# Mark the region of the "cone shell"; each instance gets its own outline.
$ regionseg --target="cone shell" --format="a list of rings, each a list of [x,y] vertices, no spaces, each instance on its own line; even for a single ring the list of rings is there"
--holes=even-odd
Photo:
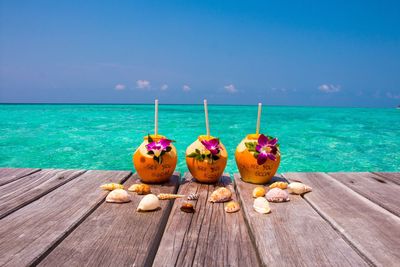
[[[275,188],[286,189],[288,185],[288,183],[284,182],[275,182],[270,185],[269,186],[270,189]]]
[[[240,206],[237,202],[233,201],[231,201],[226,204],[225,208],[224,208],[227,213],[232,213],[236,212],[240,210]]]
[[[266,195],[266,199],[270,202],[284,202],[289,201],[289,196],[287,192],[279,188],[274,188],[270,190],[269,190],[267,194]]]
[[[144,196],[142,200],[140,202],[138,206],[137,211],[150,211],[157,210],[159,207],[160,209],[160,202],[156,195],[152,194],[147,194],[149,195]]]
[[[130,202],[131,200],[130,196],[129,196],[128,192],[122,189],[115,189],[108,194],[106,198],[106,202],[117,203],[121,203]]]
[[[99,187],[102,188],[102,189],[111,191],[117,189],[124,189],[124,186],[122,184],[114,183],[106,183],[108,184],[104,184]]]
[[[270,208],[269,203],[265,197],[259,197],[254,200],[254,202],[253,207],[256,212],[263,214],[269,213],[271,211]]]
[[[292,194],[296,194],[300,195],[305,193],[313,191],[312,190],[312,188],[302,183],[297,182],[293,182],[288,185],[288,192]]]
[[[219,187],[221,188],[216,189],[211,195],[209,199],[210,202],[214,203],[221,202],[225,202],[231,200],[232,194],[232,192],[228,189],[224,187]]]
[[[173,199],[182,198],[186,196],[184,195],[174,194],[162,193],[158,195],[157,194],[158,199],[163,200],[169,200]]]
[[[255,198],[260,197],[264,197],[266,193],[266,191],[265,187],[261,186],[256,186],[258,187],[255,187],[252,193],[253,197]]]
[[[148,194],[151,193],[151,189],[149,185],[145,184],[132,184],[128,189],[128,191],[136,192],[137,194],[142,195]]]

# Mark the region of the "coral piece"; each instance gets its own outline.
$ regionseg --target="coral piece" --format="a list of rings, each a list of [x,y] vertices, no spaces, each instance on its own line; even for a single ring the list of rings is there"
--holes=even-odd
[[[312,188],[302,183],[298,182],[293,182],[288,185],[288,192],[292,194],[297,194],[299,195],[307,193],[312,191]]]
[[[234,201],[231,201],[227,203],[225,207],[225,211],[228,213],[232,213],[236,212],[240,210],[240,207],[239,203],[238,203]]]
[[[210,202],[214,203],[218,203],[225,202],[231,200],[232,194],[232,192],[228,189],[224,187],[219,187],[221,188],[216,189],[211,195],[209,199]]]
[[[195,211],[193,204],[186,202],[184,203],[183,203],[180,209],[181,209],[181,211],[188,213],[194,213]]]
[[[199,196],[200,195],[196,193],[192,193],[188,195],[187,198],[189,200],[198,200]]]
[[[122,184],[114,183],[106,183],[108,184],[104,184],[99,187],[102,188],[102,189],[111,191],[117,189],[124,189],[124,186]]]
[[[162,193],[158,195],[157,194],[158,199],[163,200],[169,200],[178,198],[182,198],[186,196],[184,195],[174,194]]]
[[[160,202],[156,195],[152,194],[149,194],[143,197],[138,206],[137,211],[151,211],[156,210],[160,208]]]
[[[256,212],[263,214],[269,213],[271,211],[270,208],[268,200],[264,197],[259,197],[254,200],[254,202],[253,207]]]
[[[148,194],[151,193],[151,189],[149,185],[145,184],[132,184],[128,189],[128,191],[136,192],[137,194],[142,195]]]
[[[266,199],[270,202],[284,202],[289,201],[289,196],[287,192],[279,188],[274,188],[270,190],[269,190],[267,194],[266,195]]]
[[[117,203],[121,203],[130,202],[131,200],[130,196],[129,196],[128,192],[122,189],[115,189],[108,194],[106,198],[106,202]]]
[[[260,197],[264,197],[266,193],[266,191],[265,187],[261,186],[256,186],[258,187],[255,187],[252,193],[253,197],[255,198]]]
[[[289,183],[283,182],[275,182],[270,185],[269,186],[270,189],[276,188],[285,189],[287,188],[288,184]]]

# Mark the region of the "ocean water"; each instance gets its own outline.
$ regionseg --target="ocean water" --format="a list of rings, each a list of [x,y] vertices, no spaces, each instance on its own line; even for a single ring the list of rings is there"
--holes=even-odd
[[[150,105],[0,105],[0,167],[70,168],[120,170],[133,170],[131,158],[135,149],[142,141],[144,136],[153,131],[154,106]],[[388,109],[293,107],[268,106],[263,108],[261,131],[279,139],[282,156],[279,172],[296,171],[333,171],[400,171],[400,110]],[[185,155],[185,148],[200,135],[205,133],[203,107],[199,105],[160,105],[159,110],[159,132],[174,140],[178,151],[178,171],[186,172]],[[211,134],[220,138],[227,148],[229,156],[227,171],[232,173],[237,171],[234,159],[234,152],[237,145],[246,134],[254,132],[257,112],[257,106],[224,106],[210,105],[209,109]]]

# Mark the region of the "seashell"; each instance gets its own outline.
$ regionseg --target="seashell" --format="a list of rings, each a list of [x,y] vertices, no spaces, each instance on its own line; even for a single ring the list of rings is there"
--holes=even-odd
[[[158,199],[163,200],[169,200],[178,198],[182,198],[186,196],[185,195],[173,194],[163,193],[159,193],[161,194],[157,195]]]
[[[254,202],[253,207],[256,212],[263,214],[269,213],[271,211],[270,208],[268,200],[264,197],[259,197],[254,200]]]
[[[300,195],[305,193],[313,191],[312,190],[312,188],[302,183],[298,182],[293,182],[288,185],[288,192],[292,194],[296,194]]]
[[[121,203],[130,202],[131,200],[130,196],[129,196],[128,192],[122,189],[115,189],[108,194],[106,198],[106,202],[117,203]]]
[[[196,193],[192,193],[188,195],[187,199],[190,200],[198,200],[199,196],[200,195]]]
[[[194,213],[195,211],[194,206],[193,208],[193,204],[186,202],[184,203],[183,203],[180,209],[181,209],[181,211],[188,213]]]
[[[255,198],[260,197],[264,197],[266,193],[266,191],[265,187],[261,186],[256,186],[258,187],[255,187],[252,193],[253,197]]]
[[[136,192],[137,194],[142,195],[151,193],[151,189],[149,185],[145,184],[132,184],[128,189],[128,191]]]
[[[290,200],[287,192],[281,189],[276,187],[268,191],[268,192],[266,195],[266,199],[270,202],[285,202]]]
[[[137,211],[151,211],[156,210],[160,208],[160,202],[156,195],[152,194],[149,194],[143,197],[138,206]]]
[[[284,182],[275,182],[270,185],[269,186],[270,189],[275,188],[286,189],[288,185],[288,183]]]
[[[221,202],[225,202],[231,200],[232,194],[232,192],[228,189],[224,187],[220,187],[213,192],[212,193],[209,199],[210,202],[214,203]]]
[[[227,213],[232,213],[236,212],[240,210],[240,206],[237,202],[233,201],[231,201],[226,204],[225,208],[224,208]]]
[[[117,189],[122,189],[125,187],[121,184],[115,183],[106,183],[108,184],[104,184],[99,187],[102,188],[102,189],[111,191]]]

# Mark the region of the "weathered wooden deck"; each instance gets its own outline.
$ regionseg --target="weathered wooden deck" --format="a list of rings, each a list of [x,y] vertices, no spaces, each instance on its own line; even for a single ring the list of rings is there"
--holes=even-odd
[[[105,203],[106,192],[98,187],[105,182],[121,182],[128,186],[139,181],[137,175],[124,171],[110,171],[41,169],[2,169],[0,171],[0,266],[24,266],[28,265],[53,266],[278,266],[400,266],[400,173],[285,173],[273,179],[300,180],[314,188],[313,192],[300,196],[291,195],[288,203],[271,203],[272,214],[262,215],[252,210],[253,199],[250,193],[255,186],[241,181],[239,175],[235,174],[232,181],[227,173],[219,181],[236,193],[234,197],[241,203],[241,211],[231,214],[224,213],[224,204],[211,204],[206,200],[216,186],[195,183],[189,173],[180,178],[177,172],[166,185],[151,185],[153,193],[165,192],[187,194],[196,192],[200,194],[194,214],[183,213],[179,209],[183,199],[172,201],[162,201],[162,208],[156,212],[136,213],[136,207],[142,197],[132,193],[133,202],[125,204]]]

